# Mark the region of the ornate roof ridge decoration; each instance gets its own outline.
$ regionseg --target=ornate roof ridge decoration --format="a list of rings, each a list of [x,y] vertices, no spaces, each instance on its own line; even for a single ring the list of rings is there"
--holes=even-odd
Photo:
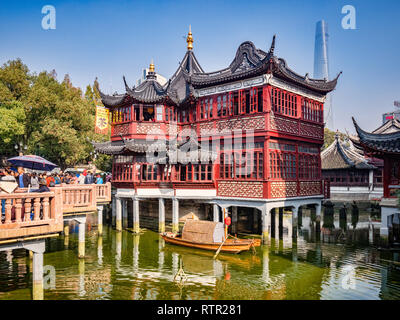
[[[400,123],[394,116],[393,118],[386,122],[382,125],[373,131],[371,132],[374,133],[378,134],[387,133],[391,133],[395,132],[400,131]]]
[[[359,154],[362,156],[364,156],[364,152],[362,148],[359,144],[359,141],[358,143],[354,142],[359,140],[358,139],[352,136],[348,133],[347,134],[347,139],[349,143],[349,146],[350,150]]]
[[[123,77],[126,90],[126,94],[109,96],[104,94],[99,90],[103,103],[107,107],[121,106],[125,104],[134,102],[145,103],[157,103],[163,101],[169,101],[176,105],[183,105],[195,99],[195,88],[203,88],[211,86],[240,80],[268,73],[273,74],[278,79],[284,80],[295,84],[301,87],[324,95],[335,89],[338,79],[342,72],[339,73],[336,78],[330,81],[326,79],[312,79],[308,77],[308,74],[301,76],[290,69],[287,65],[284,59],[278,58],[274,55],[276,39],[276,35],[274,35],[268,52],[256,48],[254,44],[250,41],[243,42],[238,48],[234,59],[228,67],[214,72],[204,72],[193,52],[191,32],[189,30],[188,39],[188,49],[185,54],[177,69],[170,79],[167,85],[163,86],[157,82],[153,63],[151,66],[144,82],[137,87],[130,88],[127,84],[125,77]]]
[[[201,88],[247,78],[268,72],[272,73],[278,77],[295,83],[305,88],[317,91],[321,93],[326,94],[335,89],[338,79],[342,73],[341,71],[333,80],[329,81],[326,79],[315,79],[309,78],[308,74],[302,76],[296,73],[288,67],[285,60],[274,55],[276,39],[276,35],[274,35],[268,53],[256,48],[254,44],[250,41],[245,41],[239,46],[234,59],[228,67],[214,72],[203,73],[194,73],[191,77],[193,86]]]
[[[134,85],[131,89],[127,84],[125,76],[123,76],[124,86],[125,84],[125,89],[128,94],[132,94],[135,90],[135,86]]]
[[[356,120],[352,116],[353,123],[357,132],[360,142],[365,141],[384,141],[396,139],[400,139],[400,130],[396,132],[386,133],[374,133],[368,132],[364,130],[357,124]]]
[[[199,73],[204,73],[204,71],[197,60],[193,51],[189,49],[182,60],[179,64],[178,68],[175,72],[170,79],[170,83],[167,89],[167,94],[171,100],[173,102],[177,105],[184,104],[194,96],[194,89],[191,83],[191,75],[196,72]]]
[[[120,94],[108,95],[103,93],[100,89],[98,84],[96,82],[96,88],[99,92],[102,102],[106,107],[115,107],[123,105],[127,103],[128,101],[128,96],[125,92],[125,94]]]
[[[400,153],[400,130],[396,132],[386,133],[372,133],[365,131],[359,127],[354,117],[352,117],[353,123],[357,132],[361,146],[366,147],[374,151],[386,153],[393,153],[397,154]]]
[[[282,58],[278,58],[274,56],[273,59],[273,73],[279,77],[284,77],[282,78],[288,79],[304,87],[326,94],[334,90],[337,84],[338,79],[342,73],[342,71],[338,73],[338,74],[334,79],[329,81],[326,79],[317,79],[309,78],[308,73],[303,76],[299,75],[288,67],[286,61]]]
[[[268,68],[268,62],[273,53],[275,45],[275,36],[272,42],[270,51],[267,53],[260,49],[257,49],[252,41],[244,41],[238,48],[235,57],[228,67],[217,71],[205,73],[206,72],[198,73],[194,73],[191,77],[191,82],[194,87],[205,87],[217,84],[238,80],[257,75],[267,72]]]
[[[368,160],[362,155],[355,151],[351,150],[351,148],[344,145],[340,138],[336,133],[334,142],[328,147],[322,151],[321,155],[322,169],[326,170],[333,169],[345,169],[349,168],[362,169],[377,169],[374,165],[370,164]]]

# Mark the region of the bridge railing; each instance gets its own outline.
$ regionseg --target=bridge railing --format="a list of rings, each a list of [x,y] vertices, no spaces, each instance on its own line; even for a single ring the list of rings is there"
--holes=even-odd
[[[62,199],[63,207],[62,209],[64,214],[69,213],[74,213],[96,211],[96,190],[95,185],[63,185],[61,189],[62,191]]]
[[[110,202],[111,200],[111,184],[112,183],[108,182],[105,184],[101,184],[95,185],[96,189],[96,197],[97,203],[106,202]]]
[[[108,183],[100,185],[63,185],[51,188],[51,192],[41,193],[32,193],[25,189],[19,189],[15,192],[10,194],[0,193],[0,241],[7,239],[24,238],[30,236],[36,236],[59,232],[63,230],[63,214],[75,214],[93,212],[97,210],[97,204],[111,202],[111,184]]]
[[[63,216],[61,199],[61,194],[62,190],[56,189],[51,192],[43,193],[22,193],[0,194],[0,240],[15,238],[21,238],[48,234],[62,231],[63,227]]]

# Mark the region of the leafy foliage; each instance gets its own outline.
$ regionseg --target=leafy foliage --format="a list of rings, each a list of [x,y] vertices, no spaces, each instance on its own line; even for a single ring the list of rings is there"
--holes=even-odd
[[[325,128],[324,131],[324,143],[322,149],[323,150],[325,149],[334,142],[335,138],[336,132],[332,131],[327,128]],[[344,133],[338,132],[339,136],[341,140],[345,140],[346,136]]]
[[[64,82],[58,82],[55,70],[49,72],[42,72],[38,74],[31,74],[27,66],[23,64],[21,59],[6,62],[0,69],[0,154],[11,155],[17,153],[13,145],[24,144],[28,147],[26,154],[38,154],[63,167],[75,165],[82,162],[90,161],[94,156],[93,148],[89,141],[94,140],[98,141],[109,138],[94,133],[95,107],[97,103],[101,103],[97,92],[92,86],[88,85],[84,96],[81,89],[73,87],[69,74],[64,76]],[[104,165],[107,161],[103,159]]]

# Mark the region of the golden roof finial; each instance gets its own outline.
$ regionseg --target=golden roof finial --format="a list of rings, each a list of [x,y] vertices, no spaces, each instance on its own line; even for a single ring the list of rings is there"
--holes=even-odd
[[[189,30],[187,38],[187,48],[188,50],[192,50],[193,48],[193,39],[191,29],[191,24],[189,27]]]
[[[152,58],[149,69],[149,72],[155,72],[155,68],[154,63]]]

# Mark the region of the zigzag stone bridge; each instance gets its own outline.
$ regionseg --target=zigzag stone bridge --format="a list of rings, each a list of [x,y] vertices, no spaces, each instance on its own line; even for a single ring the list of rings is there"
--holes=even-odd
[[[78,254],[79,258],[83,258],[85,254],[85,234],[86,214],[98,211],[98,232],[102,235],[103,206],[111,201],[111,183],[99,185],[63,185],[59,187],[50,188],[51,192],[43,193],[28,193],[26,189],[21,189],[14,193],[8,194],[0,194],[0,212],[4,211],[4,215],[0,215],[0,251],[22,248],[29,250],[33,255],[33,299],[43,299],[43,254],[45,250],[45,239],[58,236],[63,230],[67,237],[70,230],[67,225],[64,229],[64,223],[73,220],[79,223],[79,237]]]

